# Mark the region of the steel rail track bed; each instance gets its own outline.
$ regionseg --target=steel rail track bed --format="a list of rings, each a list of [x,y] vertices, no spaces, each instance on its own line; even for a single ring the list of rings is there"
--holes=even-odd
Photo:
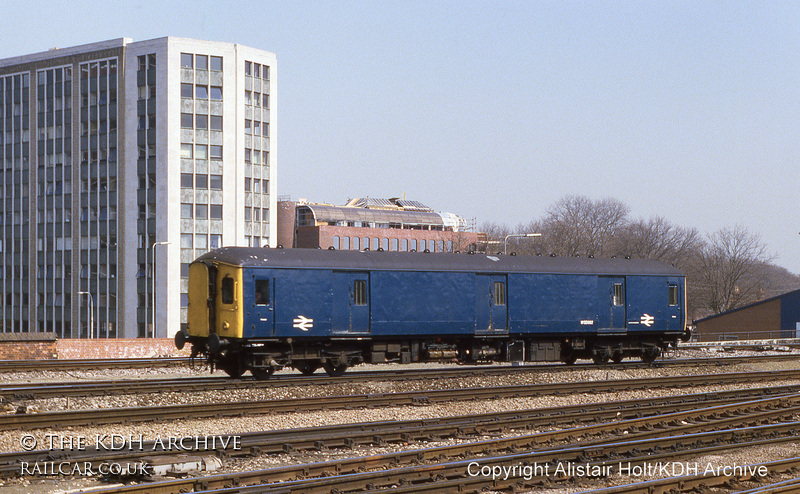
[[[491,388],[465,388],[338,396],[330,396],[276,400],[191,404],[149,407],[112,408],[0,415],[0,430],[77,427],[92,425],[192,418],[239,416],[249,414],[260,414],[317,410],[348,409],[393,406],[416,406],[434,403],[581,393],[614,392],[646,388],[677,388],[690,386],[773,381],[778,376],[784,379],[800,379],[800,370],[789,370],[778,373],[773,371],[698,375],[631,379],[507,386]]]
[[[257,380],[253,378],[235,379],[208,376],[160,379],[139,379],[107,380],[37,383],[0,383],[0,397],[9,400],[137,394],[160,392],[193,392],[219,390],[321,385],[378,381],[428,380],[482,376],[505,375],[515,373],[535,373],[549,371],[565,372],[606,367],[588,364],[570,366],[545,364],[541,365],[511,366],[476,366],[414,370],[400,369],[373,371],[357,371],[334,379],[323,375],[314,376],[278,375],[266,380]],[[730,357],[715,359],[685,359],[660,361],[657,366],[731,365],[764,361],[797,361],[800,357],[789,355]],[[653,367],[645,364],[631,362],[612,367],[615,370]]]
[[[214,490],[218,492],[327,492],[351,492],[393,487],[393,492],[471,491],[486,488],[501,489],[550,484],[575,476],[567,470],[560,476],[558,464],[584,465],[597,468],[612,462],[640,465],[648,462],[667,461],[743,447],[795,441],[800,437],[800,421],[760,425],[781,417],[797,413],[800,396],[795,395],[789,408],[759,412],[764,403],[752,402],[742,407],[755,411],[747,415],[724,418],[726,406],[627,420],[611,424],[616,433],[608,433],[609,424],[598,424],[523,436],[394,453],[237,473],[213,475],[197,479],[176,480],[97,491],[107,493],[165,493]],[[469,474],[471,466],[477,463],[482,467],[516,464],[550,465],[547,469],[524,478],[494,479]],[[582,437],[580,445],[556,446],[557,442],[570,438],[573,442]],[[773,406],[788,401],[783,398],[769,400]],[[509,450],[511,454],[492,456]]]
[[[135,369],[195,365],[204,366],[205,362],[201,359],[191,359],[187,357],[160,357],[162,358],[98,359],[0,360],[0,373],[23,372],[91,370],[118,369]],[[548,364],[539,364],[527,363],[521,366],[514,366],[518,369],[531,367],[550,370],[574,367],[587,368],[612,368],[616,369],[657,367],[668,365],[715,365],[740,363],[752,360],[791,360],[799,357],[795,354],[775,354],[771,355],[728,356],[716,358],[661,358],[650,364],[630,360],[617,364],[609,364],[599,365],[588,363],[566,366],[562,363]],[[691,350],[703,347],[689,347],[678,350]],[[711,345],[712,348],[720,345]]]
[[[377,446],[393,443],[407,443],[535,428],[544,428],[591,423],[604,423],[613,428],[617,421],[674,412],[684,412],[698,406],[703,408],[729,406],[727,410],[716,409],[716,413],[734,412],[741,407],[741,402],[761,398],[760,404],[764,406],[775,399],[797,400],[792,394],[800,392],[800,385],[795,385],[653,398],[515,411],[428,419],[358,423],[290,430],[269,431],[239,434],[241,449],[237,451],[232,448],[196,448],[189,451],[222,453],[228,456],[281,453],[299,451],[314,451],[337,448],[353,448],[357,446]],[[153,441],[148,441],[131,448],[112,452],[92,447],[85,450],[42,450],[0,454],[0,476],[14,476],[20,473],[20,462],[63,461],[97,463],[126,460],[133,461],[143,457],[167,456],[175,454]],[[220,437],[227,444],[231,444],[230,436]]]
[[[0,360],[0,372],[4,373],[13,372],[52,371],[95,370],[108,369],[123,369],[146,368],[187,365],[192,361],[187,357],[178,357],[172,358],[163,357],[159,358],[104,359],[68,359],[36,360]]]

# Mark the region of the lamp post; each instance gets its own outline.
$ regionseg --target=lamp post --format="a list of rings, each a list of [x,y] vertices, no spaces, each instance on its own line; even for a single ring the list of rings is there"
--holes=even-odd
[[[87,291],[79,291],[78,294],[81,295],[88,295],[89,303],[89,325],[88,338],[91,339],[94,337],[94,309],[93,298],[91,293]]]
[[[155,314],[155,287],[156,283],[155,270],[156,265],[155,262],[155,250],[156,246],[161,245],[166,245],[171,243],[168,241],[157,241],[152,244],[151,250],[152,254],[151,275],[151,289],[151,317],[152,335],[153,339],[156,335]]]
[[[507,254],[507,247],[508,239],[514,237],[520,238],[535,237],[539,237],[543,234],[539,233],[528,233],[526,234],[512,234],[508,235],[505,237],[504,246],[504,254]]]

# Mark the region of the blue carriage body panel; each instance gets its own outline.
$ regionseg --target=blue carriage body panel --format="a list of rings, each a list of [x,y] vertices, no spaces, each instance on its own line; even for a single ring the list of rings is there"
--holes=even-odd
[[[372,308],[372,335],[425,335],[448,334],[470,334],[474,332],[475,323],[474,298],[474,274],[465,272],[397,271],[373,271],[371,278]]]
[[[597,276],[576,274],[539,274],[521,273],[509,275],[509,313],[512,333],[536,334],[586,333],[595,331],[595,325],[587,323],[597,319],[596,296]]]

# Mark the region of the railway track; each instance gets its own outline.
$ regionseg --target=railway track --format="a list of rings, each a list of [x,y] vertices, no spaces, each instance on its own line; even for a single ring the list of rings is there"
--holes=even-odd
[[[565,372],[601,368],[620,370],[653,367],[642,363],[630,362],[611,367],[588,364],[569,366],[554,364],[515,366],[477,366],[431,369],[363,371],[356,371],[337,378],[331,378],[325,375],[303,376],[289,374],[274,376],[267,380],[257,380],[253,378],[234,379],[213,376],[160,379],[134,379],[81,381],[41,383],[0,383],[0,397],[10,400],[117,395],[124,394],[142,394],[162,392],[176,392],[180,393],[219,390],[285,387],[381,381],[428,380],[469,377],[504,375],[512,373],[534,373],[552,371]],[[685,359],[663,360],[657,362],[657,367],[712,365],[716,367],[746,363],[784,361],[799,361],[800,355],[774,355],[753,357],[729,357],[717,359]]]
[[[56,371],[91,370],[120,369],[134,369],[178,366],[191,364],[191,359],[183,357],[170,358],[164,357],[162,358],[103,359],[64,359],[42,360],[0,360],[0,373],[17,372]]]
[[[0,360],[0,373],[21,372],[59,371],[153,368],[194,365],[205,365],[204,361],[197,359],[193,360],[187,357],[165,357],[163,358],[101,359],[63,359],[41,360]],[[643,368],[670,365],[684,366],[689,365],[718,365],[739,363],[750,360],[791,360],[800,358],[797,354],[779,354],[775,355],[741,356],[729,356],[718,358],[685,359],[671,358],[661,358],[651,364],[647,364],[632,360],[616,364],[597,365],[586,363],[578,364],[579,367],[586,367]],[[537,368],[552,370],[567,367],[560,363],[552,364],[533,364]],[[764,345],[741,346],[733,347],[722,347],[733,349],[763,349]],[[705,346],[686,347],[681,350],[691,350],[697,348],[708,348]],[[531,364],[524,364],[519,367],[530,367]],[[709,345],[714,348],[721,345]],[[796,346],[800,347],[800,342]]]
[[[466,388],[366,394],[343,396],[330,396],[242,402],[190,404],[150,407],[112,408],[0,415],[0,430],[51,428],[59,429],[102,424],[171,420],[175,419],[213,417],[227,417],[251,414],[285,413],[301,411],[385,407],[390,406],[417,406],[435,403],[581,393],[615,392],[647,388],[677,388],[704,385],[732,384],[774,381],[778,377],[787,380],[800,379],[800,370],[788,370],[777,373],[773,371],[681,376],[630,379],[508,386],[488,388]]]
[[[747,471],[768,472],[765,476],[752,474],[736,475],[731,474],[717,475],[702,474],[692,475],[682,475],[656,480],[632,483],[624,485],[587,491],[583,494],[639,494],[644,492],[659,493],[700,492],[715,488],[733,487],[738,494],[793,494],[800,491],[800,478],[794,478],[782,481],[770,482],[768,477],[777,476],[783,474],[795,475],[800,468],[800,457],[748,465]],[[745,482],[755,482],[758,486],[751,489],[744,489],[741,485]]]
[[[791,406],[800,407],[800,384],[792,386],[785,386],[629,400],[473,415],[402,421],[369,422],[300,429],[257,432],[237,435],[238,439],[234,441],[232,436],[221,436],[210,448],[207,442],[204,448],[186,448],[192,452],[224,452],[226,456],[246,456],[256,454],[276,454],[289,452],[316,451],[400,443],[404,444],[515,431],[594,424],[604,430],[623,420],[628,420],[628,427],[638,419],[658,415],[683,413],[687,417],[698,415],[697,409],[702,409],[707,414],[723,415],[740,413],[743,408],[773,409]],[[65,461],[97,464],[105,462],[136,461],[144,457],[167,456],[176,454],[160,442],[153,440],[140,443],[130,444],[124,449],[109,451],[92,446],[84,450],[68,449],[41,450],[0,454],[0,476],[12,476],[20,472],[20,462],[34,463],[44,461]],[[180,444],[198,444],[189,440]],[[219,444],[227,444],[228,448],[218,448]],[[673,415],[670,420],[679,420],[678,415]]]
[[[184,479],[96,491],[107,493],[149,493],[198,492],[264,492],[341,493],[390,488],[395,492],[472,492],[484,489],[502,489],[547,486],[578,476],[572,468],[590,469],[600,477],[619,474],[624,466],[630,468],[656,462],[668,462],[745,447],[800,440],[800,422],[790,420],[800,411],[800,394],[785,396],[619,420],[531,434],[415,450],[229,474],[212,475],[197,479]],[[473,472],[490,472],[507,465],[536,465],[540,469],[531,471],[530,475],[494,478]]]

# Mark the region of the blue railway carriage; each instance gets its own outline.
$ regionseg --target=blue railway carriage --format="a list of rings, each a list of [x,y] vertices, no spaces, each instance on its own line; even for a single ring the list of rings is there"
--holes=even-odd
[[[181,348],[188,342],[193,345],[193,355],[205,355],[211,363],[236,378],[247,371],[262,379],[281,367],[293,367],[308,375],[322,367],[330,375],[341,375],[347,367],[358,363],[450,361],[469,362],[504,361],[562,361],[570,364],[581,358],[603,363],[634,356],[651,363],[668,346],[688,336],[685,315],[685,277],[676,269],[658,262],[642,260],[512,256],[478,254],[316,250],[227,247],[204,254],[189,266],[188,328],[176,334],[176,345]]]

